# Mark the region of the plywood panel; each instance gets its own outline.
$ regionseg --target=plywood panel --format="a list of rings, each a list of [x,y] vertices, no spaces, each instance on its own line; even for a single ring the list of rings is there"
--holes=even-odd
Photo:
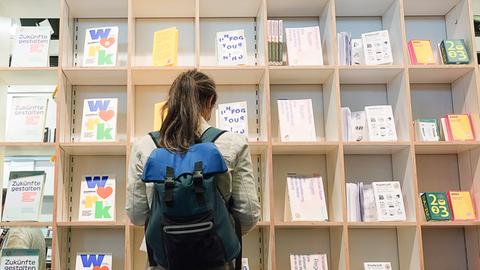
[[[465,270],[469,269],[467,266],[467,258],[465,242],[465,234],[463,228],[455,228],[443,229],[434,228],[430,229],[424,229],[422,233],[423,241],[424,258],[425,264],[425,269],[448,270],[454,269]]]

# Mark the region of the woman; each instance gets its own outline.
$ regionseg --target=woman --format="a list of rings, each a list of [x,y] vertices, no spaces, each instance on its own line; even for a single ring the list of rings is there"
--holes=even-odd
[[[159,145],[173,152],[185,152],[210,126],[207,122],[211,117],[217,98],[216,87],[214,81],[204,74],[195,70],[191,70],[183,73],[176,78],[171,87],[166,105],[167,114],[161,127]],[[228,168],[228,172],[216,177],[217,185],[221,194],[227,199],[233,198],[232,214],[239,219],[243,234],[248,233],[255,225],[259,218],[260,209],[249,148],[246,138],[234,133],[226,132],[214,142],[223,157]],[[133,144],[130,158],[128,179],[126,210],[132,222],[136,225],[144,225],[151,205],[153,188],[151,183],[146,184],[140,180],[144,166],[150,154],[156,147],[154,142],[150,136],[145,135]],[[232,266],[225,266],[224,270]]]

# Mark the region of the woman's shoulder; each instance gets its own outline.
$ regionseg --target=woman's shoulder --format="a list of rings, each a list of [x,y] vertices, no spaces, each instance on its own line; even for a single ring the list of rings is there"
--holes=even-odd
[[[226,132],[220,136],[216,141],[215,143],[219,149],[224,155],[229,156],[236,156],[241,152],[246,150],[244,149],[248,149],[248,141],[246,137],[232,132]]]
[[[132,152],[137,153],[137,155],[142,153],[147,155],[153,151],[156,147],[156,146],[152,138],[149,134],[136,138],[133,142],[132,145]]]

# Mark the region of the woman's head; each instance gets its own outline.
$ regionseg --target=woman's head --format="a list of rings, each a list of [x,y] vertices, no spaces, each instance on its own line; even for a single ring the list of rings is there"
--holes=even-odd
[[[217,99],[216,86],[213,80],[206,75],[196,70],[190,70],[179,75],[172,84],[169,93],[169,97],[164,109],[167,109],[167,114],[160,130],[160,145],[171,151],[184,152],[189,146],[194,143],[199,129],[200,120],[203,116],[207,121],[210,120],[212,111]]]

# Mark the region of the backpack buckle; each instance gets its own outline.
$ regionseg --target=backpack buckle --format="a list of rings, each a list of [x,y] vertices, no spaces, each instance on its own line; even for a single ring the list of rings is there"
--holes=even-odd
[[[192,177],[193,181],[193,185],[194,187],[195,193],[199,202],[203,202],[204,201],[204,197],[203,195],[205,191],[205,187],[204,189],[203,182],[204,178],[202,173],[203,169],[203,164],[201,161],[195,163],[195,170]]]
[[[171,206],[171,205],[173,202],[173,189],[175,186],[174,173],[174,169],[171,167],[167,167],[167,169],[164,185],[165,185],[164,194],[164,201],[167,206]]]

